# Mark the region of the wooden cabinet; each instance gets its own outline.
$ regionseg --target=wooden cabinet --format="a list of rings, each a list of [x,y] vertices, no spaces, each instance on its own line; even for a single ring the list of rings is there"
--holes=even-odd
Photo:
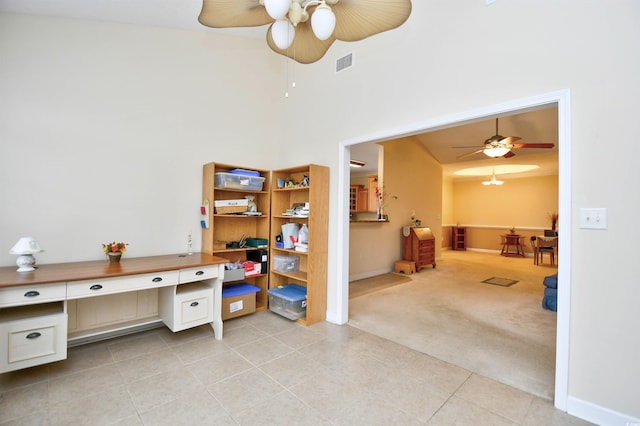
[[[209,200],[209,228],[202,228],[202,251],[226,259],[230,262],[247,260],[247,252],[259,249],[255,247],[231,248],[226,243],[239,242],[242,237],[268,240],[270,235],[270,224],[271,198],[269,190],[270,186],[270,171],[251,169],[260,175],[255,179],[264,180],[260,186],[253,185],[252,178],[239,178],[237,186],[235,179],[227,180],[232,170],[237,169],[247,169],[246,167],[212,163],[203,165],[203,200]],[[252,215],[217,213],[215,209],[215,201],[243,199],[247,196],[252,196],[258,215]],[[265,310],[268,305],[268,273],[243,278],[243,280],[261,289],[256,294],[256,310]],[[243,185],[247,179],[248,185]]]
[[[378,203],[376,191],[378,187],[378,174],[375,175],[368,175],[368,195],[367,193],[368,201],[368,205],[367,210],[372,211],[377,211],[377,203]]]
[[[452,227],[452,250],[466,250],[466,227]]]
[[[417,271],[429,265],[436,267],[435,256],[435,238],[431,230],[426,227],[405,227],[403,230],[403,260],[406,260],[415,262]]]
[[[350,208],[350,212],[362,212],[368,210],[368,190],[362,185],[350,185],[350,193],[349,198]]]
[[[295,182],[293,187],[278,188],[272,184],[271,215],[271,236],[269,240],[272,260],[270,267],[270,289],[287,284],[297,284],[307,288],[306,317],[299,319],[301,323],[308,325],[325,320],[326,313],[327,265],[329,168],[317,165],[306,165],[298,167],[272,171],[272,179],[275,183],[279,177]],[[302,252],[276,247],[276,236],[282,232],[282,224],[294,222],[300,225],[306,224],[308,228],[308,252]],[[298,270],[274,270],[274,256],[295,256],[299,257]],[[304,205],[307,202],[309,207],[308,216],[292,216],[287,211],[298,205]],[[307,181],[308,186],[299,184]]]

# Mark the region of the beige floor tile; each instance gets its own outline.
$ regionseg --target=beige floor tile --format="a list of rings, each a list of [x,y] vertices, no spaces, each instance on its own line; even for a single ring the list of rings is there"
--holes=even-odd
[[[223,342],[230,347],[235,347],[258,340],[267,336],[267,334],[257,329],[249,324],[245,322],[243,326],[228,329],[224,331],[224,335]]]
[[[52,426],[76,424],[81,425],[106,425],[135,415],[136,411],[129,395],[126,391],[124,386],[116,386],[90,396],[84,397],[65,398],[61,402],[54,404],[50,407],[50,420]]]
[[[207,392],[194,392],[189,394],[156,406],[146,411],[141,412],[140,416],[144,424],[158,426],[165,425],[169,426],[180,425],[206,425],[213,424],[215,420],[228,415],[217,400]]]
[[[473,374],[460,388],[454,395],[474,404],[511,420],[517,423],[522,424],[532,402],[534,397],[532,395],[495,381],[475,374]]]
[[[49,373],[51,366],[58,363],[53,363],[51,364],[38,366],[20,370],[0,374],[0,393],[25,386],[48,381],[49,377]]]
[[[127,384],[127,389],[138,412],[145,412],[155,407],[175,400],[197,392],[204,393],[206,388],[184,367],[182,368],[160,373],[154,376],[150,377]]]
[[[322,376],[322,381],[317,376],[290,388],[290,392],[306,404],[314,408],[322,415],[329,420],[334,421],[342,414],[360,400],[368,396],[368,390],[362,386],[340,377],[333,375]]]
[[[225,409],[233,416],[243,410],[253,407],[270,399],[275,395],[285,389],[272,379],[256,368],[253,369],[243,372],[232,377],[216,383],[208,388],[209,392],[220,401]]]
[[[447,402],[427,423],[427,425],[434,426],[477,426],[481,425],[502,426],[515,426],[517,423],[493,413],[472,403],[457,397],[453,396]]]
[[[227,353],[231,351],[225,340],[221,341],[206,337],[208,338],[197,339],[173,346],[171,348],[181,361],[185,365],[213,356],[219,356]]]
[[[136,357],[163,349],[168,347],[167,343],[159,336],[157,332],[146,332],[139,335],[140,336],[134,334],[124,339],[108,344],[107,346],[112,354],[115,361],[119,361]]]
[[[1,422],[2,426],[50,426],[51,424],[49,420],[49,414],[48,410],[44,409],[44,410],[34,412],[22,417],[6,422]]]
[[[105,342],[98,342],[85,345],[69,348],[67,352],[67,359],[50,365],[50,377],[53,378],[76,372],[109,364],[115,361]]]
[[[320,341],[323,337],[318,333],[311,330],[311,327],[297,326],[273,335],[273,337],[295,349],[299,349],[303,347]]]
[[[52,379],[49,383],[49,398],[51,404],[56,404],[70,399],[91,396],[117,386],[124,384],[123,379],[115,363],[89,369]]]
[[[295,425],[316,426],[331,425],[332,423],[325,419],[315,410],[302,402],[287,391],[284,391],[279,393],[273,398],[246,410],[242,410],[234,416],[235,420],[241,425],[260,426],[287,425]]]
[[[253,365],[258,366],[292,352],[293,348],[272,337],[266,337],[261,339],[234,347],[234,350],[243,356],[253,364]]]
[[[49,404],[49,400],[48,387],[46,382],[39,383],[3,392],[0,396],[0,423],[4,424],[4,422],[17,419],[39,413],[46,412]]]
[[[534,397],[524,421],[524,426],[536,426],[540,425],[557,426],[579,426],[592,425],[592,423],[577,418],[559,410],[554,407],[553,402],[540,398]]]
[[[273,360],[258,367],[265,373],[284,387],[289,388],[295,385],[309,380],[316,376],[324,376],[330,374],[327,370],[319,364],[297,352],[292,352]]]
[[[266,310],[244,317],[247,324],[249,324],[268,335],[272,335],[295,328],[303,327],[295,322],[283,317],[268,310]]]
[[[213,330],[210,324],[207,324],[173,333],[169,328],[165,327],[158,330],[158,336],[168,344],[166,345],[172,346],[185,343],[189,341],[205,338],[213,338],[214,336]]]
[[[183,367],[181,361],[171,348],[165,348],[149,354],[145,354],[137,357],[124,360],[117,363],[117,367],[121,374],[125,382],[132,382],[158,374],[158,373],[172,370]]]
[[[355,426],[377,426],[400,425],[404,426],[419,425],[424,425],[422,421],[407,413],[397,406],[383,397],[373,396],[366,396],[356,401],[349,407],[343,410],[336,417],[334,424],[338,425]]]
[[[228,351],[218,355],[208,357],[188,365],[187,368],[191,373],[195,377],[206,387],[211,386],[220,381],[253,368],[254,366],[242,356],[232,351]]]

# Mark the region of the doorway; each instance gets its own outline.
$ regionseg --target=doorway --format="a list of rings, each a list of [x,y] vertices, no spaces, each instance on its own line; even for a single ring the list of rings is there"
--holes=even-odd
[[[367,142],[378,142],[425,132],[478,118],[511,113],[555,103],[558,105],[558,132],[559,148],[558,152],[559,164],[558,168],[559,180],[559,213],[564,225],[560,228],[559,249],[563,254],[563,262],[558,268],[559,290],[556,341],[555,406],[563,411],[567,410],[568,385],[570,296],[570,280],[571,258],[569,250],[571,238],[571,209],[570,194],[571,180],[570,157],[570,96],[569,89],[529,98],[490,106],[480,109],[418,123],[413,123],[401,128],[390,129],[388,132],[365,136],[342,142],[339,152],[339,159],[341,166],[339,170],[339,186],[344,196],[339,197],[338,208],[340,213],[338,217],[338,230],[342,243],[338,248],[336,309],[334,317],[328,312],[328,320],[342,324],[348,321],[349,228],[348,208],[349,172],[350,146]]]

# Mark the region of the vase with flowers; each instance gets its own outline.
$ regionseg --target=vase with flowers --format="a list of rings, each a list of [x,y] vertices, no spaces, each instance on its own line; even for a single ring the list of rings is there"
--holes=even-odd
[[[127,244],[123,242],[114,242],[116,241],[110,243],[102,244],[103,250],[106,254],[110,262],[119,262],[123,253],[125,253]]]
[[[554,232],[556,230],[557,226],[558,217],[558,213],[556,212],[554,212],[548,215],[551,221],[551,228]]]

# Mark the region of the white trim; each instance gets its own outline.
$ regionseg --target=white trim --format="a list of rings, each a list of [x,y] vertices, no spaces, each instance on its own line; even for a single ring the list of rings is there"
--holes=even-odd
[[[580,399],[575,397],[569,396],[568,399],[568,413],[574,416],[599,425],[640,425],[640,418],[635,418],[631,416],[621,413],[612,410]]]
[[[559,91],[488,106],[474,110],[410,124],[342,141],[339,145],[339,170],[338,222],[337,233],[339,242],[336,250],[337,262],[337,304],[335,313],[327,312],[327,318],[337,319],[336,323],[343,324],[348,321],[348,276],[349,254],[349,228],[347,203],[349,190],[349,170],[350,146],[361,143],[376,142],[408,136],[460,122],[556,103],[558,104],[559,138],[559,215],[560,219],[559,234],[559,250],[562,254],[563,261],[558,267],[559,287],[556,344],[555,407],[567,412],[570,330],[571,244],[572,217],[571,212],[571,154],[570,89],[564,89]]]

